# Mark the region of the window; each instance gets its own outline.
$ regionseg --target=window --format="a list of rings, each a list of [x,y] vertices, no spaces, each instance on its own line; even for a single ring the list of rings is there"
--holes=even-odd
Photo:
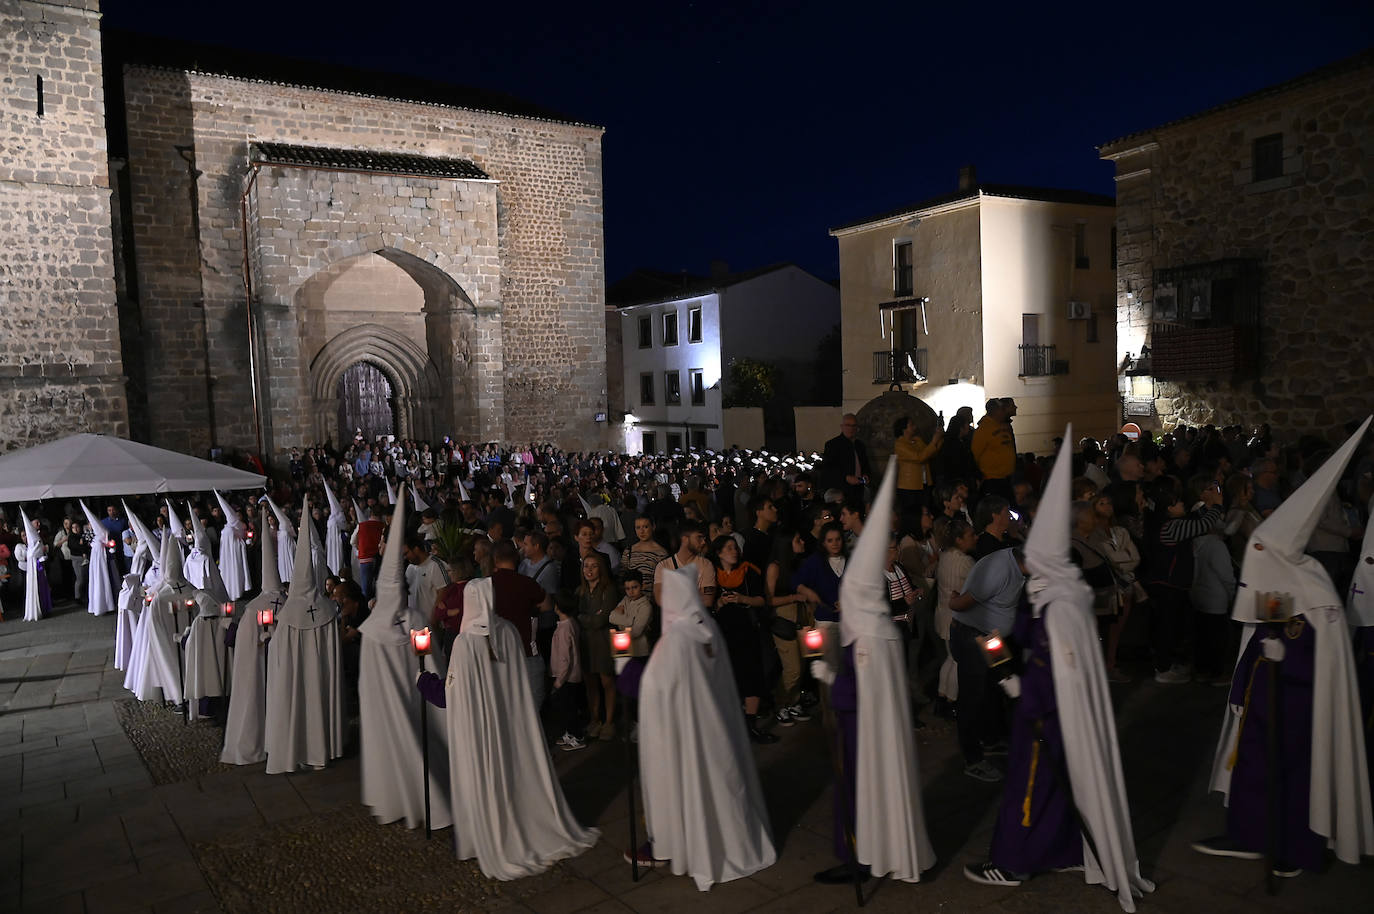
[[[642,454],[657,454],[656,433],[652,432],[641,432]]]
[[[1023,334],[1023,340],[1022,344],[1026,346],[1039,346],[1039,314],[1023,314],[1022,322]]]
[[[702,341],[702,311],[701,307],[696,307],[689,310],[689,343],[698,343]]]
[[[691,369],[689,373],[690,394],[691,398],[691,405],[696,406],[705,406],[705,394],[703,369]]]
[[[1281,132],[1257,138],[1252,143],[1252,180],[1258,182],[1283,177],[1283,138]]]
[[[693,430],[690,432],[691,446],[692,449],[698,451],[704,451],[707,446],[706,432],[703,430]]]
[[[895,335],[896,348],[900,350],[915,350],[918,345],[919,312],[915,309],[906,309],[894,312],[892,330]]]
[[[654,375],[650,372],[640,374],[641,391],[640,389],[640,401],[641,405],[654,405],[655,401],[654,392]]]
[[[1098,313],[1094,311],[1089,314],[1086,324],[1086,342],[1091,343],[1095,343],[1099,342],[1099,332]]]
[[[907,241],[894,243],[893,268],[893,294],[897,297],[905,297],[914,295],[912,242]]]
[[[639,316],[638,323],[638,343],[640,349],[652,348],[652,320],[649,315]]]
[[[1074,225],[1074,245],[1075,269],[1087,269],[1091,265],[1086,249],[1086,231],[1087,227],[1085,223],[1079,222]]]
[[[680,372],[677,370],[665,371],[665,405],[679,405],[681,401],[680,380]]]
[[[36,75],[36,112],[38,117],[43,117],[45,113],[44,84],[42,75]]]
[[[680,451],[682,447],[682,434],[670,432],[666,434],[666,447],[668,452]]]
[[[664,346],[674,346],[678,344],[678,329],[677,312],[675,311],[666,312],[663,316],[662,341]]]

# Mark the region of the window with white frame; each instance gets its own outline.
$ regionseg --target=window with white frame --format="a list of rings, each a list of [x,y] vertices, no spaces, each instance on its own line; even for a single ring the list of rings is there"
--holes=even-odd
[[[638,345],[640,349],[652,348],[652,318],[648,315],[643,315],[638,318]]]
[[[914,295],[913,260],[912,241],[899,241],[894,243],[893,256],[893,294],[897,297],[908,297]]]
[[[702,309],[699,305],[689,310],[689,343],[698,343],[702,341]]]
[[[678,316],[676,310],[672,310],[664,313],[662,323],[662,345],[667,346],[676,346],[678,343]]]
[[[677,370],[670,370],[665,372],[665,405],[679,405],[681,401],[680,380],[680,372]]]
[[[655,401],[655,393],[654,374],[651,372],[645,372],[640,375],[641,388],[640,393],[640,403],[643,405],[654,405]]]
[[[702,369],[691,369],[689,372],[689,380],[691,401],[691,405],[696,406],[705,406],[705,398],[704,374]]]

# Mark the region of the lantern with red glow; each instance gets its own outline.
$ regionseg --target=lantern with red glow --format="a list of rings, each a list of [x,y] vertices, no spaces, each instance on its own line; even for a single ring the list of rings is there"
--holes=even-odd
[[[989,666],[994,668],[1008,662],[1011,658],[1011,652],[1007,644],[998,631],[994,631],[985,636],[980,636],[976,639],[982,649]]]
[[[222,609],[223,615],[227,618],[233,615],[235,608],[233,601],[222,604]]]
[[[195,606],[195,599],[186,599],[185,602],[185,606],[189,609]]]
[[[821,629],[811,626],[800,629],[798,635],[804,656],[810,658],[819,657],[822,653],[824,645],[824,634]]]
[[[410,630],[410,638],[413,650],[419,656],[423,656],[431,653],[432,636],[429,628],[427,627],[421,630]]]
[[[250,543],[254,538],[254,531],[250,529],[246,531],[246,538]]]
[[[106,544],[107,553],[111,555],[115,554],[116,541],[112,540],[108,540]]]
[[[630,655],[632,640],[631,633],[627,630],[623,630],[613,629],[610,633],[611,646],[614,658],[628,658]]]
[[[257,616],[259,625],[264,628],[268,628],[275,624],[275,616],[273,607],[267,607],[258,611]]]

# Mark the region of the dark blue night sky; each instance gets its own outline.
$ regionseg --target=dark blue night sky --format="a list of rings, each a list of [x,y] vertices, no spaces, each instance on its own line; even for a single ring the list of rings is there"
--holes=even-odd
[[[1300,74],[1374,45],[1374,14],[1369,3],[1230,3],[958,4],[841,2],[749,3],[680,2],[544,3],[371,2],[279,0],[269,3],[194,6],[181,0],[104,0],[107,26],[504,91],[607,128],[604,143],[606,273],[610,282],[639,267],[700,273],[718,258],[738,271],[789,259],[829,279],[838,275],[836,246],[827,228],[955,189],[959,165],[974,163],[982,181],[1073,188],[1112,194],[1111,165],[1097,159],[1094,146]]]

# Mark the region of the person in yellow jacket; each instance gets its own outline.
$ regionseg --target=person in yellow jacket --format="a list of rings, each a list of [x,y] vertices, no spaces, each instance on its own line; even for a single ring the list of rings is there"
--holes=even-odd
[[[1010,421],[1016,410],[1014,400],[1010,398],[995,398],[988,401],[986,413],[976,428],[971,441],[971,450],[983,479],[980,495],[995,494],[1015,503],[1010,480],[1016,468],[1016,455],[1015,440]]]
[[[894,452],[898,462],[897,473],[897,503],[899,512],[916,511],[923,505],[928,505],[928,492],[934,482],[929,463],[938,452],[944,437],[943,429],[937,424],[931,441],[927,443],[918,435],[914,421],[908,416],[902,416],[894,424]]]

